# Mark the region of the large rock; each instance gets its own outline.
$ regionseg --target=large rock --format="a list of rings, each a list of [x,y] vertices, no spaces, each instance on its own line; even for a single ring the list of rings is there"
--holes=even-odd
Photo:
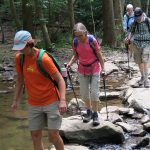
[[[77,145],[64,145],[64,150],[89,150],[87,147],[79,145],[75,144]],[[56,150],[53,146],[51,149],[52,150]]]
[[[150,98],[149,94],[150,92],[150,88],[130,88],[126,91],[125,98],[127,98],[127,102],[129,103],[129,106],[134,108],[135,110],[143,112],[150,110]]]
[[[87,123],[83,123],[83,122],[80,116],[71,116],[73,117],[64,118],[62,124],[60,131],[60,133],[64,140],[65,141],[69,143],[73,143],[73,142],[82,144],[82,143],[90,141],[90,142],[105,143],[121,143],[125,140],[124,135],[122,128],[115,125],[108,121],[102,121],[101,119],[100,125],[99,125],[95,127],[92,124],[92,122]]]

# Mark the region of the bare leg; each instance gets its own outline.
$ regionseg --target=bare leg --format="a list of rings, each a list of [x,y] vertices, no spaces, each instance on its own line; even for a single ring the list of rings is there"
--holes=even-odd
[[[145,75],[144,68],[144,64],[142,63],[140,64],[138,64],[141,75],[141,77],[144,77]]]
[[[64,150],[64,144],[62,139],[59,134],[59,130],[51,130],[53,129],[50,130],[49,128],[48,133],[48,134],[50,142],[52,142],[52,145],[53,143],[56,149],[57,150]]]
[[[99,105],[99,101],[93,101],[92,99],[92,110],[95,112],[99,111],[98,110]]]
[[[83,101],[85,102],[85,105],[87,109],[91,109],[91,102],[92,101],[88,100]]]
[[[43,142],[42,141],[42,130],[37,130],[35,131],[31,131],[31,134],[34,147],[34,150],[44,150]]]

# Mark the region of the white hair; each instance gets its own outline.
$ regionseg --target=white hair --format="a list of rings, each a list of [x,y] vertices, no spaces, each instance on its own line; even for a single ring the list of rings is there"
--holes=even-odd
[[[133,5],[132,4],[128,4],[126,7],[126,9],[133,9]]]
[[[80,23],[75,24],[73,30],[74,34],[76,32],[84,33],[87,33],[87,30],[83,23],[82,23],[78,22]]]

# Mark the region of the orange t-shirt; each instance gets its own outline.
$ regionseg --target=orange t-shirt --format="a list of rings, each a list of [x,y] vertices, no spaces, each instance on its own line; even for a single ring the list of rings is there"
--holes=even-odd
[[[36,53],[32,58],[26,55],[25,55],[24,59],[23,68],[23,73],[25,85],[26,91],[27,89],[28,98],[28,102],[30,105],[37,106],[44,106],[53,103],[53,102],[58,100],[58,96],[56,90],[52,81],[48,78],[41,74],[37,66],[37,58],[39,50],[37,49],[36,48]],[[45,53],[44,53],[42,57],[42,64],[45,70],[51,75],[55,74],[58,71],[53,62],[51,58]],[[21,73],[22,73],[22,68],[20,64],[19,55],[19,53],[17,53],[16,56],[16,70],[18,74]]]

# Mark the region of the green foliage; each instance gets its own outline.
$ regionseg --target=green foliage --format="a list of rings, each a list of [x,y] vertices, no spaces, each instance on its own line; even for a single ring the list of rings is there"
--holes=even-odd
[[[98,31],[102,31],[102,0],[93,0],[93,1],[91,0],[91,4],[90,1],[90,0],[86,1],[77,1],[77,2],[74,9],[75,17],[75,21],[77,22],[81,22],[85,24],[85,25],[88,29],[90,33],[93,33],[93,24],[91,12],[91,6],[92,4],[93,11],[93,15],[95,23],[96,29]]]
[[[71,47],[72,39],[72,35],[69,33],[63,33],[61,34],[60,34],[57,40],[55,46],[56,44],[56,48],[62,47],[65,48],[70,48]]]

